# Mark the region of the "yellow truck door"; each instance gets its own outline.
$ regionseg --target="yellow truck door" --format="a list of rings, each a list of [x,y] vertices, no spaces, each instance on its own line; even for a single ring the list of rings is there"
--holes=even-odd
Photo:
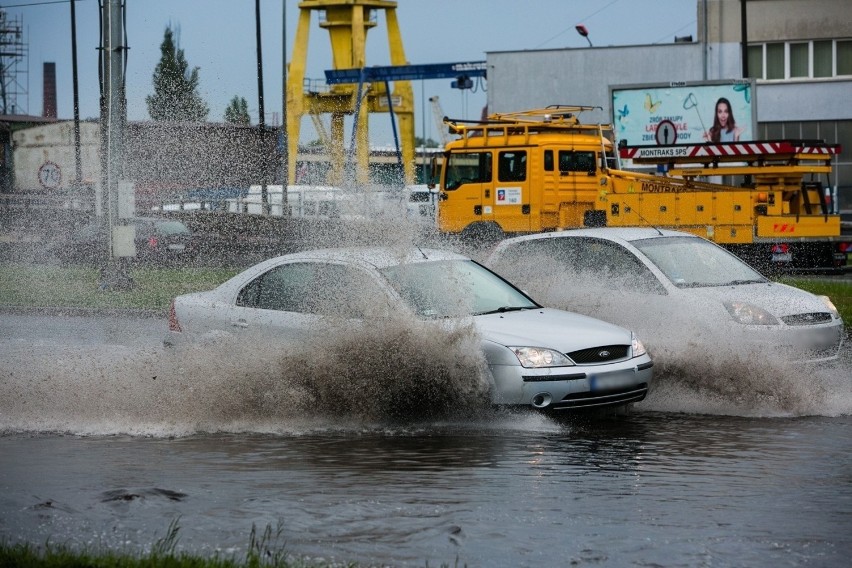
[[[437,214],[438,229],[447,232],[460,232],[471,224],[488,220],[493,217],[492,196],[492,151],[466,151],[464,152],[452,152],[447,156],[442,189],[439,199]],[[489,214],[484,214],[487,209]]]
[[[529,178],[528,167],[528,154],[527,150],[514,149],[498,152],[497,161],[497,177],[494,187],[492,203],[493,207],[489,214],[488,199],[484,200],[484,220],[492,219],[500,225],[504,232],[522,232],[529,231],[531,226]]]

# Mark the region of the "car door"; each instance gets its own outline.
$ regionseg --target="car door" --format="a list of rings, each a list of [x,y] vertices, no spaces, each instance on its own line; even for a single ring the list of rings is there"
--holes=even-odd
[[[296,261],[278,265],[255,278],[240,290],[230,314],[231,325],[245,334],[263,336],[303,343],[327,334],[332,327],[357,327],[367,317],[380,316],[388,305],[387,295],[368,272],[358,267],[342,263],[311,261]]]
[[[643,262],[630,250],[616,242],[601,238],[584,237],[569,239],[574,241],[576,281],[581,285],[584,293],[575,295],[575,304],[577,311],[634,329],[641,326],[646,313],[666,309],[670,301],[665,288]]]

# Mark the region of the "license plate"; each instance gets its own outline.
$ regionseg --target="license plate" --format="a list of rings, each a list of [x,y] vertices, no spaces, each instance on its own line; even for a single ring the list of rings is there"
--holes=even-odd
[[[635,383],[635,374],[631,371],[627,372],[615,372],[606,374],[590,376],[590,391],[612,390],[624,388],[631,386]]]
[[[772,262],[792,262],[792,253],[773,253],[772,256]]]
[[[167,246],[169,250],[177,251],[181,251],[185,250],[185,245],[183,244],[171,244]]]

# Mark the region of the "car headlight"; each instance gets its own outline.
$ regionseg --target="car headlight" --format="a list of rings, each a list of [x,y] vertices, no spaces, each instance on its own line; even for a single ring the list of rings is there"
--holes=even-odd
[[[567,357],[561,353],[555,350],[537,347],[509,347],[519,359],[521,365],[526,368],[556,367],[569,366],[574,366],[574,363]]]
[[[819,297],[825,305],[831,314],[834,319],[840,319],[841,317],[836,307],[833,303],[828,296],[822,295]]]
[[[744,302],[725,302],[723,303],[734,320],[741,324],[748,325],[778,325],[778,320],[771,314],[763,309]]]
[[[643,343],[637,338],[635,334],[632,334],[632,357],[637,357],[646,354],[647,351]]]

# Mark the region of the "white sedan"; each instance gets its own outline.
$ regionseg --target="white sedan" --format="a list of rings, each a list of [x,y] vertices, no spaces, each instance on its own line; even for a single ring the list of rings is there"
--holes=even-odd
[[[178,296],[170,305],[168,346],[211,333],[250,334],[303,343],[344,326],[353,334],[365,329],[390,329],[389,321],[400,317],[430,323],[435,333],[471,321],[481,344],[493,404],[546,410],[595,409],[627,405],[645,398],[652,376],[652,361],[641,342],[628,330],[584,315],[543,307],[501,277],[471,259],[451,252],[427,249],[347,248],[309,251],[277,257],[251,267],[212,290]],[[380,353],[382,358],[406,356],[399,353]]]
[[[829,298],[769,280],[737,257],[710,241],[685,232],[647,228],[600,228],[572,230],[511,238],[499,243],[485,262],[546,303],[604,319],[637,330],[654,350],[667,346],[703,345],[717,355],[725,345],[734,354],[770,353],[774,357],[803,362],[822,362],[836,359],[844,339],[843,321]]]

